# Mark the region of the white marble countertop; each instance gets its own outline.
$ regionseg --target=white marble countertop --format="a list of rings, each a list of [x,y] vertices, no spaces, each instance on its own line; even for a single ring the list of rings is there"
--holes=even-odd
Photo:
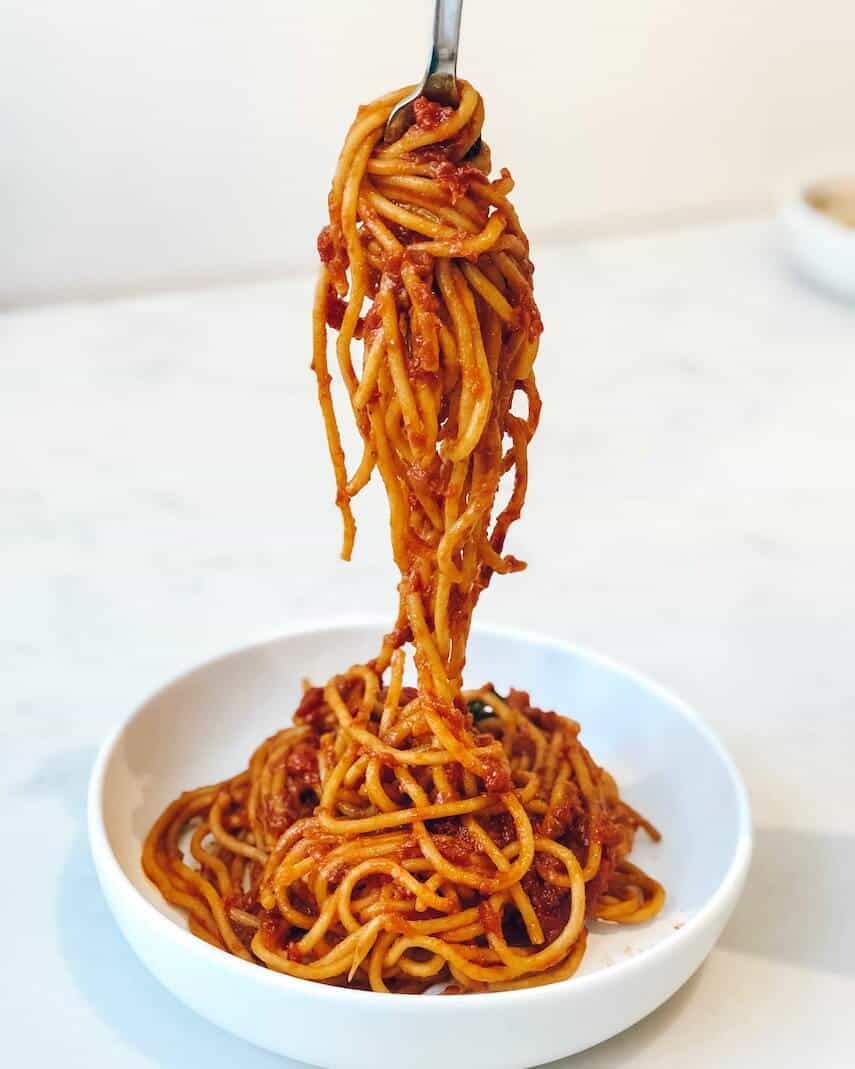
[[[784,266],[771,221],[697,227],[669,235],[603,240],[539,251],[537,284],[547,330],[538,369],[545,403],[526,515],[513,534],[513,552],[532,562],[527,573],[497,581],[482,601],[481,620],[511,622],[581,641],[641,668],[693,702],[720,733],[747,778],[757,826],[755,861],[743,902],[707,964],[668,1004],[629,1032],[564,1064],[575,1069],[750,1065],[843,1067],[855,1046],[855,816],[852,803],[855,748],[855,423],[855,312],[801,285]],[[98,891],[84,836],[84,795],[95,748],[114,721],[161,681],[202,658],[304,618],[395,603],[380,493],[359,502],[360,535],[353,565],[337,561],[338,525],[308,359],[310,282],[294,281],[19,311],[0,318],[0,599],[0,814],[5,861],[0,874],[0,914],[4,919],[0,1029],[9,1065],[173,1069],[257,1069],[288,1064],[231,1038],[185,1010],[152,980],[122,942]]]

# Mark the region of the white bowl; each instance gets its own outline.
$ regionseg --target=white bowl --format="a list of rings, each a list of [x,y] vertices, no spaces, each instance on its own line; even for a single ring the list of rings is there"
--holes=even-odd
[[[812,204],[809,198],[811,194],[833,193],[838,192],[845,193],[848,199],[855,199],[855,179],[842,180],[815,183],[799,190],[798,194],[787,199],[780,210],[786,232],[791,256],[802,273],[816,284],[839,297],[855,300],[855,227],[846,225]]]
[[[615,774],[624,797],[662,828],[663,842],[649,845],[640,832],[633,857],[664,882],[669,896],[662,916],[642,928],[596,925],[581,970],[570,980],[533,989],[452,997],[385,995],[330,987],[284,976],[228,955],[188,933],[184,917],[161,900],[139,865],[143,838],[161,809],[184,789],[217,780],[243,768],[257,742],[290,720],[304,675],[317,681],[375,654],[383,625],[358,623],[297,632],[220,657],[170,683],[130,715],[105,744],[93,769],[89,797],[89,829],[94,860],[105,896],[127,940],[154,975],[181,1000],[214,1023],[264,1048],[329,1069],[373,1069],[380,1064],[432,1069],[439,1065],[477,1069],[523,1069],[584,1049],[628,1027],[666,1000],[702,964],[730,915],[744,883],[751,852],[751,823],[746,793],[738,772],[716,738],[689,708],[657,686],[603,658],[558,641],[511,631],[474,631],[467,669],[467,681],[530,690],[534,702],[580,719],[583,739],[597,759]]]

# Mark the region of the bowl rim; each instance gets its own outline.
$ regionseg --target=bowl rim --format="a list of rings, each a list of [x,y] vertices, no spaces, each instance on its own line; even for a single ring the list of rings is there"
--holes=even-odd
[[[200,964],[231,971],[238,986],[243,979],[339,1004],[343,998],[355,1008],[422,1007],[425,1013],[461,1012],[451,1008],[469,1005],[473,1002],[505,1005],[566,997],[566,981],[507,991],[472,993],[461,999],[422,997],[390,992],[379,998],[377,992],[330,986],[264,968],[215,948],[166,916],[138,890],[121,865],[109,841],[103,814],[103,791],[107,770],[123,735],[142,710],[194,674],[278,641],[306,637],[323,637],[345,629],[388,629],[388,621],[375,616],[347,614],[315,622],[310,620],[216,654],[169,679],[125,714],[101,745],[91,771],[87,794],[87,822],[89,842],[103,890],[106,878],[159,935],[176,949],[193,955]],[[595,664],[640,686],[671,705],[682,717],[692,723],[725,768],[737,805],[736,846],[726,871],[718,886],[697,911],[667,937],[638,954],[620,961],[610,968],[568,979],[574,989],[613,985],[618,975],[627,979],[674,955],[724,909],[734,904],[748,871],[753,848],[753,829],[748,792],[739,770],[714,731],[689,704],[646,675],[588,647],[548,635],[511,626],[485,624],[473,627],[473,632],[481,637],[506,639],[568,653]]]

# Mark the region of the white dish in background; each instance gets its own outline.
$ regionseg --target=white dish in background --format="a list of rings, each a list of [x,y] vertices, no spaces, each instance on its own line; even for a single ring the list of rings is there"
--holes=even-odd
[[[781,212],[791,256],[803,274],[816,284],[840,297],[855,300],[855,226],[847,225],[816,205],[815,200],[829,196],[843,196],[850,204],[851,210],[855,211],[855,178],[815,182],[805,186],[795,195],[784,202]]]
[[[467,682],[530,690],[534,703],[580,719],[584,744],[615,776],[625,798],[661,827],[663,842],[651,845],[640,831],[632,857],[664,883],[669,897],[661,917],[642,927],[595,925],[580,972],[565,982],[526,990],[450,997],[387,995],[330,987],[285,976],[227,955],[188,933],[184,916],[164,902],[142,872],[139,858],[145,833],[167,803],[183,790],[226,777],[241,769],[260,740],[291,720],[303,676],[319,681],[375,654],[383,625],[358,623],[300,631],[211,660],[166,686],[131,714],[104,745],[93,770],[89,795],[89,830],[94,859],[105,896],[128,942],[155,976],[181,1000],[214,1023],[262,1047],[329,1069],[371,1069],[385,1063],[416,1069],[466,1065],[467,1069],[523,1069],[584,1049],[623,1030],[660,1005],[698,968],[716,941],[742,890],[752,850],[748,799],[738,772],[715,737],[690,709],[656,685],[606,659],[554,640],[511,631],[473,630],[467,668]]]

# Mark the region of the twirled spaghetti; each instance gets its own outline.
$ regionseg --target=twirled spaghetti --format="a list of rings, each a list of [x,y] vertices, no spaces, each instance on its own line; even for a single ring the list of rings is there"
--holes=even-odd
[[[657,831],[620,799],[613,779],[595,764],[578,739],[578,723],[532,706],[525,692],[463,691],[462,679],[472,611],[493,574],[519,570],[523,564],[503,551],[508,529],[520,514],[527,486],[527,450],[541,411],[533,370],[542,326],[534,299],[527,240],[508,198],[513,184],[508,171],[490,181],[490,152],[481,138],[484,104],[473,87],[462,81],[456,109],[417,99],[411,127],[391,146],[381,140],[390,110],[407,90],[398,90],[359,110],[342,150],[329,199],[329,224],[319,236],[320,270],[313,311],[313,363],[344,526],[343,557],[350,558],[356,529],[350,503],[377,468],[388,493],[393,556],[400,571],[398,618],[376,658],[305,692],[292,725],[260,745],[245,771],[225,782],[185,793],[167,808],[146,839],[142,865],[167,900],[187,911],[193,933],[238,956],[305,979],[407,993],[444,983],[447,990],[498,990],[550,982],[572,975],[584,953],[587,918],[634,924],[656,915],[665,897],[661,886],[626,860],[639,825],[658,840]],[[327,353],[327,327],[336,329],[335,361],[362,440],[362,459],[349,477],[334,410]],[[405,650],[411,644],[418,686],[404,686]],[[513,476],[507,501],[493,514],[502,476]],[[353,341],[362,342],[362,360],[354,367]],[[524,399],[524,413],[513,411],[517,395]]]

